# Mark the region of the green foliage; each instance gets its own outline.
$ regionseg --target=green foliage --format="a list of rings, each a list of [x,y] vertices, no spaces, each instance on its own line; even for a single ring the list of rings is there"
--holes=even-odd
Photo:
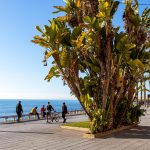
[[[140,106],[141,105],[135,105],[137,106],[132,105],[131,106],[126,114],[125,118],[124,119],[124,123],[128,124],[139,123],[140,119],[140,117],[145,115],[146,110],[145,109],[141,109]]]
[[[56,77],[60,77],[60,74],[58,69],[57,66],[53,66],[50,70],[48,74],[45,78],[45,80],[49,81],[55,76]]]
[[[102,132],[104,129],[104,128],[107,124],[106,118],[105,118],[102,110],[98,109],[98,110],[94,108],[92,112],[92,116],[93,116],[91,121],[90,124],[90,129],[92,133]]]
[[[124,119],[120,117],[123,116],[124,111],[121,110],[125,110],[128,103],[128,98],[126,96],[124,97],[120,100],[120,102],[117,106],[116,110],[115,111],[115,115],[114,113],[115,118],[114,121],[115,119],[114,123],[114,127],[116,128],[121,120],[121,119],[124,120]]]
[[[60,54],[60,63],[62,67],[69,67],[70,66],[70,62],[69,55],[70,57],[68,49],[63,49],[61,53]]]
[[[46,60],[47,59],[50,57],[54,54],[58,52],[57,50],[53,50],[48,52],[47,52],[45,56]]]
[[[140,117],[145,115],[146,110],[145,109],[141,109],[140,106],[141,105],[131,104],[133,103],[129,104],[130,100],[126,97],[122,98],[120,103],[118,105],[116,110],[118,111],[115,114],[115,120],[114,127],[117,127],[118,123],[122,120],[119,119],[122,119],[123,124],[126,125],[132,124],[135,123],[139,123],[140,119]],[[125,114],[124,111],[121,110],[126,110]],[[128,106],[128,107],[125,106],[129,105]],[[123,116],[123,118],[120,117]],[[124,113],[125,115],[122,114]]]

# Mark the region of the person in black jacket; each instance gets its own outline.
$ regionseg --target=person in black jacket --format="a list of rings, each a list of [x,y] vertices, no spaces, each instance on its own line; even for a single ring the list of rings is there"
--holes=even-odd
[[[49,116],[51,120],[53,123],[53,119],[51,115],[51,111],[53,110],[54,112],[54,107],[53,109],[52,104],[51,106],[49,101],[47,107],[47,112],[46,119],[47,117],[47,122],[48,124],[48,120]]]
[[[21,117],[22,117],[23,109],[21,103],[21,102],[20,100],[16,106],[16,112],[18,117],[17,121],[19,122]]]
[[[66,121],[65,115],[67,114],[67,107],[65,103],[66,102],[63,102],[62,109],[62,113],[63,123],[67,122]]]

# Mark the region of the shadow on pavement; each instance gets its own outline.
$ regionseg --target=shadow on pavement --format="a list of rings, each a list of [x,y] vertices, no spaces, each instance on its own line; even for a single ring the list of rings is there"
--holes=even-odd
[[[30,131],[32,132],[20,131],[0,131],[1,134],[3,132],[8,133],[6,132],[13,133],[21,133],[26,134],[24,133],[31,134],[53,134],[55,133],[43,132],[34,132]]]
[[[0,122],[0,124],[4,125],[5,124],[23,124],[29,122],[35,122],[40,121],[45,119],[41,119],[39,120],[25,120],[18,122],[14,121],[16,122],[10,122],[12,121],[8,122]]]
[[[150,139],[150,126],[139,126],[134,128],[133,128],[118,132],[119,133],[115,133],[107,137],[108,138],[112,137],[117,138],[121,138],[125,139],[129,138],[134,139]]]
[[[47,123],[46,122],[46,120],[42,119],[39,120],[29,120],[17,122],[0,122],[0,125],[15,124],[28,124],[26,123],[34,124],[59,124],[63,122],[59,121],[57,122],[55,121]],[[42,121],[42,122],[41,123],[41,121]]]

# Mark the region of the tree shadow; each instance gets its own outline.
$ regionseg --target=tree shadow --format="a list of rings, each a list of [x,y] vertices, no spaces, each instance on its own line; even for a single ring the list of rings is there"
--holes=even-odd
[[[133,139],[150,139],[150,126],[137,126],[139,127],[134,127],[130,129],[128,129],[118,132],[112,134],[104,138],[111,138],[109,137],[119,138],[128,139],[126,138]]]
[[[6,122],[0,122],[0,125],[15,124],[23,124],[31,122],[29,123],[32,124],[42,124],[45,123],[40,121],[45,121],[46,124],[59,124],[63,122],[57,121],[59,122],[54,121],[52,122],[46,123],[46,119],[39,119],[41,120],[35,119],[37,120],[25,120],[18,122],[17,121],[13,122],[14,121]]]
[[[39,132],[33,131],[35,132],[29,131],[0,131],[0,133],[4,133],[2,132],[7,133],[19,133],[23,134],[21,133],[26,134],[53,134],[55,133],[47,132]]]
[[[15,121],[1,122],[0,123],[1,124],[3,125],[8,124],[23,124],[29,122],[35,122],[45,120],[43,119],[39,119],[41,120],[35,119],[37,120],[23,120],[19,122]]]

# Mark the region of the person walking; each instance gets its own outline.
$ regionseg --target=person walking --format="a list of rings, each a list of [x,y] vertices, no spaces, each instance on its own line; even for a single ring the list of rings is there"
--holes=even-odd
[[[53,119],[51,115],[53,115],[51,113],[52,109],[54,112],[54,107],[53,109],[52,104],[51,106],[49,101],[48,103],[47,108],[47,115],[46,116],[47,120],[47,124],[49,121],[48,120],[49,116],[51,120],[53,123]]]
[[[66,102],[63,102],[62,107],[62,113],[63,123],[67,122],[66,121],[65,115],[67,114],[67,107],[65,103]]]
[[[17,121],[20,122],[20,118],[22,117],[23,110],[22,105],[20,100],[16,106],[16,108],[17,118],[18,116]]]

